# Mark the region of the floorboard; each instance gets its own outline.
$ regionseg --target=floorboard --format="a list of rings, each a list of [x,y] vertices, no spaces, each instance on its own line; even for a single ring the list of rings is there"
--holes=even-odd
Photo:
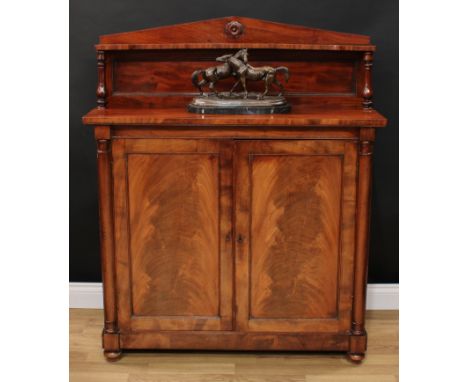
[[[363,363],[357,365],[349,362],[342,354],[312,353],[220,352],[137,352],[124,353],[123,359],[115,363],[107,363],[102,354],[100,338],[103,321],[103,311],[95,309],[70,309],[70,382],[98,382],[228,382],[394,382],[398,381],[398,311],[367,311],[367,327],[369,339],[367,356]]]

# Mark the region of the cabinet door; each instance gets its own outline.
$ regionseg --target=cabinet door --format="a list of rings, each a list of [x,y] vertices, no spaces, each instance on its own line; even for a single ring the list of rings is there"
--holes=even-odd
[[[232,244],[231,240],[232,202],[232,143],[205,140],[149,139],[115,139],[112,144],[114,188],[115,239],[118,311],[119,326],[122,332],[131,332],[149,330],[228,330],[232,328]]]
[[[356,192],[356,172],[357,156],[356,143],[349,141],[249,141],[236,143],[235,169],[236,173],[236,283],[237,329],[244,331],[281,331],[292,332],[315,331],[344,332],[350,328],[351,315],[354,247],[354,220]]]

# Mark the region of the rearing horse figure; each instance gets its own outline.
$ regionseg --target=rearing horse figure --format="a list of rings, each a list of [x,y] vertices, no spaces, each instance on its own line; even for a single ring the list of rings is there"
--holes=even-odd
[[[247,49],[242,49],[234,55],[226,55],[219,58],[221,59],[225,59],[238,79],[230,91],[231,95],[240,82],[242,84],[244,91],[244,98],[247,98],[248,94],[246,84],[246,80],[252,80],[254,81],[265,80],[265,91],[257,97],[262,100],[268,92],[271,84],[275,84],[280,90],[279,96],[281,96],[284,90],[284,86],[280,83],[276,77],[278,72],[283,72],[287,83],[289,79],[289,71],[287,67],[282,66],[275,68],[269,66],[253,67],[247,63],[248,61],[248,54]]]
[[[215,94],[217,94],[214,85],[221,79],[227,78],[233,76],[232,68],[226,60],[233,55],[229,54],[216,58],[216,61],[225,63],[224,64],[207,68],[203,70],[201,69],[194,71],[192,75],[192,81],[193,85],[199,89],[201,95],[203,95],[203,86],[209,83],[209,89]],[[200,81],[198,80],[201,73],[202,78]]]

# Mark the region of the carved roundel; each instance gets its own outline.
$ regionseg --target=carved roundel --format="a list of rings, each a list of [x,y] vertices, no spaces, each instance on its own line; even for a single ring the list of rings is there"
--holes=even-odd
[[[235,38],[240,36],[243,34],[244,28],[244,27],[240,22],[236,21],[231,21],[225,25],[225,33],[230,36]]]

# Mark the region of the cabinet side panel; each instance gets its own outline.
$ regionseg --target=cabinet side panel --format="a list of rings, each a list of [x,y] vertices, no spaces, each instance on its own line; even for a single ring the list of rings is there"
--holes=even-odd
[[[250,160],[251,164],[251,253],[250,318],[282,319],[329,319],[338,317],[338,297],[341,205],[343,156],[339,155],[252,155]]]
[[[134,316],[219,316],[219,194],[219,156],[215,154],[142,154],[128,154],[128,198],[130,226],[130,247],[132,298],[132,310]]]

